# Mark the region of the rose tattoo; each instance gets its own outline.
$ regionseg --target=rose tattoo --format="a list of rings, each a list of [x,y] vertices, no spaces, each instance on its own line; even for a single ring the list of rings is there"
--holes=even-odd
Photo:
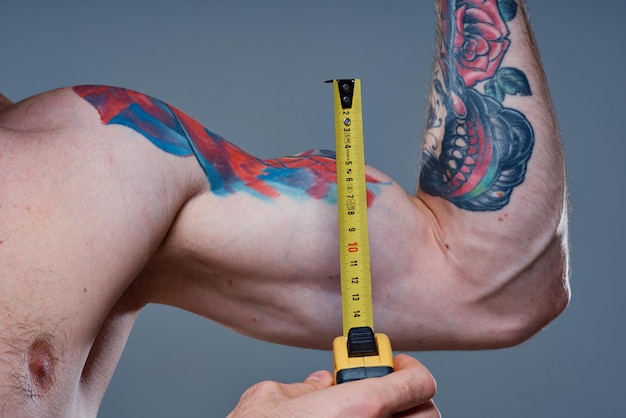
[[[461,208],[476,211],[499,210],[507,204],[515,186],[523,182],[534,141],[532,126],[520,111],[502,106],[507,95],[531,95],[530,86],[524,73],[520,69],[500,66],[510,45],[508,22],[516,17],[517,5],[514,0],[445,0],[442,5],[442,45],[432,89],[427,132],[427,143],[423,150],[420,188],[427,193],[445,198]]]
[[[456,58],[456,69],[468,88],[474,86],[477,82],[492,78],[497,70],[510,43],[508,39],[509,32],[506,24],[500,14],[495,1],[468,0],[458,6],[455,12],[455,26],[452,56]]]

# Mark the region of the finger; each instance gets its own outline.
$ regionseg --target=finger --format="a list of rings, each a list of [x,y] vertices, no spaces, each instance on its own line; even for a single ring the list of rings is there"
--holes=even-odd
[[[436,381],[430,372],[417,360],[409,356],[400,354],[394,358],[394,372],[381,378],[380,391],[380,395],[383,403],[389,409],[385,411],[387,414],[410,410],[430,401],[436,392]]]
[[[240,401],[246,402],[250,402],[254,400],[271,401],[290,399],[304,395],[308,393],[320,390],[330,386],[334,383],[332,375],[327,371],[317,371],[308,376],[303,382],[290,384],[285,384],[273,381],[263,381],[256,384],[247,389],[241,397]]]
[[[311,374],[302,382],[290,384],[279,384],[279,386],[283,395],[288,398],[294,398],[305,395],[305,394],[323,389],[332,386],[334,383],[334,378],[330,372],[323,370],[322,371],[318,371]]]
[[[399,413],[393,415],[394,418],[441,418],[440,412],[432,400],[421,405],[406,411]]]
[[[406,369],[407,368],[418,367],[425,368],[417,359],[411,356],[404,354],[399,354],[394,357],[394,370]]]
[[[284,384],[273,381],[263,381],[254,385],[244,392],[235,408],[228,416],[230,418],[248,416],[249,413],[253,413],[260,417],[265,415],[258,414],[258,411],[269,408],[271,410],[294,401],[298,402],[297,398],[308,393],[314,393],[330,386],[334,385],[333,376],[327,371],[319,371],[313,373],[306,378],[304,382],[291,384]],[[295,404],[295,409],[313,410],[314,405],[299,402]]]

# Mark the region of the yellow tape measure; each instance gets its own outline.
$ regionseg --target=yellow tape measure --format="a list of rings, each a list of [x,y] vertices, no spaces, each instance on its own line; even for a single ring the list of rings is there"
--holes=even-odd
[[[341,285],[343,324],[343,336],[336,338],[333,343],[336,382],[339,383],[371,377],[383,376],[393,371],[393,357],[389,339],[383,334],[374,334],[367,208],[367,195],[365,170],[360,79],[349,79],[347,80],[328,80],[334,85],[334,116],[335,120],[338,210]]]

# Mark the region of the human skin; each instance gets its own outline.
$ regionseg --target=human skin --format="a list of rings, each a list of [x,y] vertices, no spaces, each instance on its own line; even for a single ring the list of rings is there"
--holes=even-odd
[[[24,415],[95,415],[138,312],[148,303],[163,303],[197,313],[253,337],[290,345],[328,349],[341,330],[336,206],[332,198],[334,161],[324,152],[262,161],[210,132],[175,108],[140,93],[115,88],[77,86],[44,93],[0,109],[0,315],[2,319],[0,331],[0,398],[8,415],[22,404]],[[367,167],[375,327],[389,336],[396,350],[499,348],[516,344],[535,334],[562,311],[568,302],[566,193],[563,157],[554,114],[523,7],[512,2],[469,1],[438,4],[439,34],[419,191],[416,196],[407,195],[391,178],[372,167]]]
[[[380,378],[355,381],[339,385],[333,385],[333,376],[327,371],[320,371],[313,373],[302,382],[287,385],[269,381],[261,382],[253,386],[244,393],[239,403],[227,418],[242,418],[247,417],[270,418],[302,416],[323,418],[330,417],[386,417],[439,418],[440,414],[432,399],[436,390],[436,384],[432,376],[417,360],[405,355],[398,355],[394,360],[394,373]]]

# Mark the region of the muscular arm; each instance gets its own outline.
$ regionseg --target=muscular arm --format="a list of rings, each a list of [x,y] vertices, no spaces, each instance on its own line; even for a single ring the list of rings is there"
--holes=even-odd
[[[564,168],[557,129],[543,75],[523,8],[513,1],[439,2],[439,33],[418,197],[407,196],[392,180],[370,167],[368,177],[376,328],[390,334],[395,348],[414,349],[499,347],[519,343],[540,329],[563,309],[568,300]],[[341,333],[340,320],[334,177],[334,162],[330,153],[316,152],[270,160],[254,158],[177,110],[159,101],[131,91],[101,87],[79,87],[74,90],[99,111],[103,123],[130,127],[166,153],[197,159],[208,182],[206,190],[186,204],[160,248],[141,273],[153,301],[179,306],[219,321],[251,336],[289,344],[327,348],[331,338]]]
[[[568,303],[566,197],[563,159],[557,127],[541,66],[523,6],[512,1],[438,2],[439,36],[430,103],[428,126],[425,136],[419,192],[416,199],[405,196],[396,184],[372,169],[371,176],[379,182],[370,209],[376,327],[390,334],[397,348],[474,348],[507,346],[524,340],[550,322]],[[236,219],[247,228],[240,238],[235,226],[221,230],[233,251],[220,253],[220,261],[231,260],[225,271],[239,271],[215,294],[228,293],[232,302],[241,299],[253,303],[226,305],[211,314],[248,334],[286,343],[321,346],[340,329],[333,208],[311,195],[302,200],[277,199],[256,204],[257,209]],[[181,231],[221,229],[200,220],[202,213],[191,205],[179,225]],[[219,243],[210,240],[193,251],[197,260]],[[208,308],[198,305],[193,309],[204,313]],[[249,201],[239,195],[233,201]],[[318,343],[309,341],[323,335]],[[265,173],[257,178],[272,178]]]

